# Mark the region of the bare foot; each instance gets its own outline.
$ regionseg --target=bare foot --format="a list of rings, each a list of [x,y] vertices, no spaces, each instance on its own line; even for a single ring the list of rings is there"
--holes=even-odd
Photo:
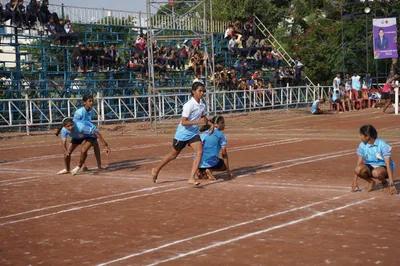
[[[196,186],[198,186],[202,183],[199,182],[196,182],[195,179],[189,179],[188,181],[188,185],[189,184]]]
[[[99,170],[105,170],[110,166],[107,165],[103,166],[103,165],[99,166],[96,168]]]
[[[366,190],[366,192],[370,192],[374,189],[375,183],[376,185],[375,181],[372,180],[369,184]]]
[[[216,179],[213,175],[211,170],[207,169],[206,170],[206,174],[209,180],[215,181]]]
[[[82,168],[81,172],[86,172],[91,171],[87,168],[89,167],[87,167],[86,166]]]
[[[152,168],[152,177],[153,183],[157,183],[158,174],[159,173],[155,171],[155,168]]]

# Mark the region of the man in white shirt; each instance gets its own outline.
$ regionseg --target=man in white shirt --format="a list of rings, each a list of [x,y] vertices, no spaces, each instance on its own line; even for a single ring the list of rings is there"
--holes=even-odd
[[[352,77],[351,79],[352,97],[353,100],[358,100],[361,89],[360,76],[355,72]]]
[[[333,90],[334,92],[338,90],[339,90],[339,86],[341,83],[340,73],[336,73],[336,76],[333,81]]]

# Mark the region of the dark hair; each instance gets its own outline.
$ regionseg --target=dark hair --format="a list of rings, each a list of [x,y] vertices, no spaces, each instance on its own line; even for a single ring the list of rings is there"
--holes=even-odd
[[[63,127],[70,123],[73,123],[73,119],[68,117],[64,118],[62,121],[62,125],[57,131],[55,135],[58,136],[60,133]]]
[[[383,28],[379,28],[378,33],[381,31],[384,33],[385,33]]]
[[[195,91],[200,87],[205,87],[205,85],[201,82],[195,82],[192,84],[191,93],[192,97],[194,95],[193,92],[194,91]]]
[[[222,116],[215,116],[209,121],[215,125],[220,123],[220,122],[224,120],[224,117]],[[208,125],[205,125],[200,128],[200,132],[203,132],[208,130],[212,126]]]
[[[368,136],[374,139],[376,139],[378,136],[378,134],[375,128],[371,125],[367,124],[367,125],[362,126],[360,129],[359,133],[365,136]]]
[[[93,95],[84,95],[83,98],[83,102],[85,102],[90,99],[94,99]]]

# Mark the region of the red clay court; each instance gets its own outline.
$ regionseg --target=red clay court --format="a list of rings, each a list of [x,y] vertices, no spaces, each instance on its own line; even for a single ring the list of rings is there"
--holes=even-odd
[[[304,110],[278,111],[227,116],[228,151],[233,172],[238,178],[232,181],[224,181],[225,174],[218,174],[219,179],[213,182],[203,180],[200,189],[186,184],[193,157],[191,149],[187,148],[159,174],[159,184],[152,184],[150,170],[169,151],[175,127],[166,129],[156,135],[139,123],[118,127],[114,125],[102,127],[101,131],[113,150],[110,156],[103,155],[103,162],[110,164],[110,170],[98,173],[94,171],[75,176],[54,174],[63,168],[60,140],[50,132],[40,132],[33,136],[8,137],[5,133],[0,142],[1,209],[0,214],[0,265],[400,265],[399,247],[400,243],[400,220],[399,195],[392,196],[378,185],[376,191],[349,193],[356,161],[356,150],[359,143],[358,128],[364,124],[370,123],[376,127],[380,136],[393,146],[392,159],[400,166],[400,133],[399,116],[383,115],[380,110],[367,109],[362,111],[335,115],[312,116]],[[87,163],[90,168],[96,166],[94,156],[90,154]],[[72,167],[76,165],[79,152],[74,152]],[[365,188],[367,184],[361,180],[359,186]]]

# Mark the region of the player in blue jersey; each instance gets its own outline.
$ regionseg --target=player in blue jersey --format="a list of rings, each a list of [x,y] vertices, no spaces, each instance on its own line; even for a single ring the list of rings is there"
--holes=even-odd
[[[204,133],[200,136],[203,143],[203,153],[199,167],[198,176],[200,178],[207,178],[211,180],[215,180],[212,171],[226,171],[230,179],[233,179],[234,177],[230,170],[229,165],[227,149],[227,140],[225,135],[223,132],[225,128],[225,120],[223,116],[215,116],[211,121],[214,125],[214,129],[212,133],[208,129],[211,127],[208,125],[203,127],[201,130]],[[221,151],[222,159],[218,157]]]
[[[190,146],[196,154],[193,164],[190,176],[188,180],[189,184],[199,185],[200,183],[195,181],[196,174],[199,166],[203,151],[202,143],[199,134],[199,125],[205,125],[209,124],[212,132],[214,124],[207,120],[207,116],[206,107],[202,100],[205,92],[205,87],[203,83],[199,82],[193,83],[191,91],[192,97],[189,101],[184,104],[182,113],[182,117],[175,134],[171,150],[156,167],[152,169],[152,178],[154,183],[156,183],[160,171],[166,164],[175,159],[186,146]]]
[[[62,123],[62,127],[57,131],[56,136],[58,136],[61,132],[61,137],[63,141],[64,159],[66,169],[64,169],[74,175],[81,171],[87,157],[87,153],[93,144],[98,139],[104,144],[107,155],[110,153],[110,149],[102,136],[95,125],[87,121],[78,121],[74,122],[71,118],[65,118]],[[81,154],[79,163],[77,167],[70,171],[70,167],[71,155],[72,151],[80,144],[82,144]],[[67,146],[67,138],[69,135],[71,138],[71,145]]]
[[[83,98],[83,107],[82,107],[75,111],[73,119],[75,121],[86,121],[90,122],[92,121],[92,117],[94,114],[93,106],[94,102],[94,97],[91,95],[84,95]],[[102,170],[107,168],[107,166],[103,167],[102,164],[100,150],[99,146],[97,141],[93,143],[93,145],[94,153],[96,158],[97,164],[99,170]]]
[[[395,165],[391,158],[391,152],[392,148],[383,140],[379,138],[376,129],[371,125],[365,125],[361,127],[359,132],[361,140],[357,152],[358,158],[357,165],[355,169],[355,175],[352,187],[353,192],[358,190],[358,178],[361,178],[369,183],[367,190],[367,192],[373,191],[375,184],[374,178],[380,180],[383,186],[390,186],[390,194],[396,194],[397,190],[394,183],[393,176]]]

